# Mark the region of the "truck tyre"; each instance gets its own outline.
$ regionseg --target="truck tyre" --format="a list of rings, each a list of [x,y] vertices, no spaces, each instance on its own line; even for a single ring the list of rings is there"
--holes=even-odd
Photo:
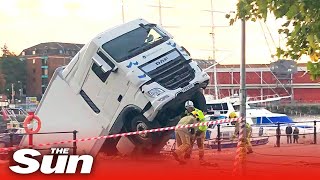
[[[162,149],[166,144],[169,139],[171,138],[173,133],[175,133],[174,130],[169,130],[171,131],[167,131],[161,132],[161,134],[155,139],[153,139],[153,144],[152,149],[151,149],[146,153],[153,154],[159,154]],[[167,122],[166,127],[169,127],[177,125],[181,117],[179,117],[181,116],[177,117],[168,121],[168,124]]]
[[[130,132],[141,131],[149,129],[152,129],[152,123],[147,120],[142,114],[137,114],[132,118],[131,122],[128,118],[125,124],[126,130],[126,132]],[[141,145],[144,147],[151,146],[152,144],[152,139],[153,133],[145,133],[147,134],[143,134],[128,136],[128,137],[132,142],[138,146],[142,146]]]
[[[191,100],[191,102],[192,100],[194,104],[196,108],[197,108],[204,112],[207,112],[206,101],[206,100],[203,94],[199,89],[196,93],[195,92]]]

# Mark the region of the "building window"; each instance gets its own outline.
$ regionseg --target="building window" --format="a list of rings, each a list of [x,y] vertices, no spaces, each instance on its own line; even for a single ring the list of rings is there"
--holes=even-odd
[[[44,78],[46,79],[42,79],[42,84],[43,86],[47,86],[48,84],[48,79]]]
[[[35,49],[34,51],[33,49],[32,54],[35,55],[36,53]]]
[[[34,60],[33,58],[32,63],[35,64],[35,59]]]
[[[23,56],[25,56],[25,52],[23,50],[22,55]]]
[[[37,79],[33,78],[33,82],[37,81],[35,80]]]
[[[42,66],[46,66],[47,64],[47,58],[43,58],[41,59],[42,63]]]
[[[42,87],[42,94],[44,94],[46,89],[46,87]]]
[[[62,54],[64,52],[61,50],[59,50],[59,54]]]
[[[33,69],[33,73],[37,72],[36,71],[36,69]]]

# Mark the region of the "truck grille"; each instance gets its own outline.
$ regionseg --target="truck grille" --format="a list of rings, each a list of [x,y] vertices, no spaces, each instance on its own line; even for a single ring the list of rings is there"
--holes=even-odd
[[[180,56],[172,60],[157,68],[147,73],[151,79],[155,82],[159,83],[162,86],[170,90],[175,90],[175,89],[184,87],[188,85],[190,81],[194,79],[195,75],[194,71],[189,64],[190,61],[185,60],[183,57]]]

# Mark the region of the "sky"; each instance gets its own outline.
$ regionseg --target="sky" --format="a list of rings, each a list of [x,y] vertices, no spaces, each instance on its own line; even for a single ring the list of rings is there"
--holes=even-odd
[[[10,50],[18,54],[24,49],[43,42],[57,42],[80,43],[84,44],[101,32],[106,30],[112,27],[123,23],[122,12],[124,13],[124,21],[126,22],[139,18],[143,18],[151,22],[159,24],[160,22],[159,8],[153,6],[158,6],[158,0],[123,0],[123,5],[121,0],[7,0],[0,0],[0,46],[7,44]],[[213,43],[210,26],[212,25],[211,16],[211,12],[205,11],[211,9],[211,0],[161,0],[161,4],[167,8],[161,8],[161,13],[162,25],[173,35],[176,42],[188,49],[194,59],[207,59],[213,56]],[[233,26],[229,26],[229,20],[225,18],[225,12],[235,11],[237,0],[213,0],[213,10],[222,12],[214,12],[215,52],[215,57],[217,61],[223,64],[239,64],[241,59],[241,24],[238,20]],[[283,37],[279,36],[277,30],[283,22],[283,20],[276,20],[271,17],[265,22],[246,22],[246,62],[252,64],[269,63],[273,61],[270,54],[275,53],[276,46],[283,46],[285,41]],[[122,4],[125,10],[122,11]]]

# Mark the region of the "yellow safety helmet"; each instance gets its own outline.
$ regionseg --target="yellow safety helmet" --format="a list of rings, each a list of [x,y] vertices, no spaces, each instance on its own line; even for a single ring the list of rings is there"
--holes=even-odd
[[[235,112],[232,112],[229,114],[229,118],[236,118],[237,116]]]

